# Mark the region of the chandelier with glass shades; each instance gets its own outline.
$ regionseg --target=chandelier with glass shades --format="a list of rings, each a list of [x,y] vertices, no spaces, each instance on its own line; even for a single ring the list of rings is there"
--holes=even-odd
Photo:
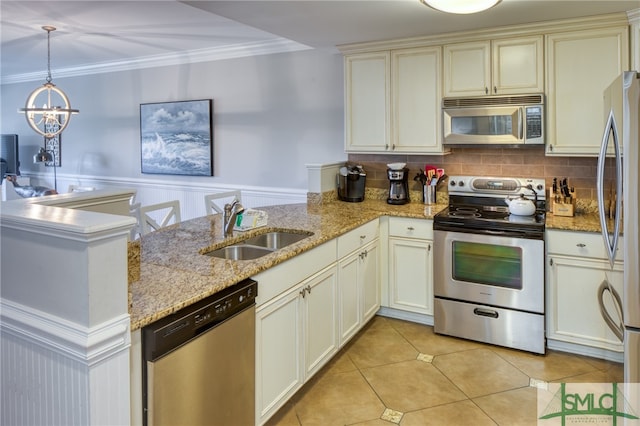
[[[29,126],[38,133],[46,138],[52,138],[61,133],[68,125],[70,120],[71,114],[77,114],[79,110],[71,108],[70,101],[64,92],[52,83],[50,60],[50,33],[57,29],[52,26],[44,26],[41,28],[47,32],[47,56],[48,60],[47,65],[48,74],[44,85],[36,89],[29,95],[24,108],[20,108],[18,112],[24,113]],[[39,108],[35,105],[43,105]]]
[[[449,13],[462,14],[468,14],[477,13],[491,8],[500,2],[502,0],[418,0],[422,3],[434,9]]]

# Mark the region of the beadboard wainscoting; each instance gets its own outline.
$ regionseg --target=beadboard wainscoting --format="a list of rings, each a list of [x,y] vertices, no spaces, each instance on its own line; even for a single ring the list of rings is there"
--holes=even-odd
[[[129,423],[129,383],[121,381],[129,376],[129,352],[130,342],[129,315],[124,315],[89,329],[61,318],[2,299],[1,308],[1,319],[2,346],[0,352],[3,374],[1,378],[3,392],[0,419],[2,424],[58,424],[73,425],[106,424],[116,425]]]

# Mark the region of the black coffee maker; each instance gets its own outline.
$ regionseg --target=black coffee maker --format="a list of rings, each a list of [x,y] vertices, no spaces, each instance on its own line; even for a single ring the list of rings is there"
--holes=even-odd
[[[408,177],[409,169],[405,167],[401,169],[394,169],[388,168],[387,173],[390,184],[389,195],[387,202],[389,204],[399,205],[409,203]]]

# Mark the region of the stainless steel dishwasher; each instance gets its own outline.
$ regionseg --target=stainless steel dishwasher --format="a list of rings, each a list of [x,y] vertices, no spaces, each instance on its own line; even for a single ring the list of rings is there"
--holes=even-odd
[[[143,328],[142,333],[144,424],[149,426],[180,425],[196,426],[201,425],[255,425],[255,298],[257,294],[257,281],[248,279],[239,283]]]

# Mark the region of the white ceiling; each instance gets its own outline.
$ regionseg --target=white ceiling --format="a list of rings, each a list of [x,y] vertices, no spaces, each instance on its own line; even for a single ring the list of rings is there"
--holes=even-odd
[[[129,1],[79,0],[64,1],[54,0],[27,1],[23,0],[1,0],[0,5],[0,53],[2,82],[45,79],[46,75],[46,32],[40,27],[51,24],[59,29],[51,35],[51,64],[53,76],[75,69],[85,73],[113,67],[127,67],[185,61],[194,61],[308,48],[334,48],[339,44],[396,39],[465,30],[625,11],[640,8],[640,0],[607,1],[505,0],[491,10],[473,15],[452,15],[436,11],[423,5],[416,0],[323,0],[273,1],[267,0],[197,1],[151,0]]]

